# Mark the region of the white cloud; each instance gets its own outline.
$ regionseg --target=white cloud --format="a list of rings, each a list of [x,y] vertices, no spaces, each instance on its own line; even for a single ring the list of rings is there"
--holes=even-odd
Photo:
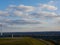
[[[46,4],[40,4],[40,7],[44,9],[52,10],[56,10],[59,9],[55,6],[50,5]]]
[[[54,6],[54,4],[55,2],[53,1],[48,2],[47,4],[41,4],[40,6],[28,6],[28,5],[18,5],[18,6],[17,5],[9,5],[8,9],[7,9],[7,12],[6,11],[0,11],[0,16],[2,14],[3,15],[9,14],[10,15],[10,17],[8,16],[9,18],[5,17],[5,20],[3,19],[4,17],[0,19],[0,23],[1,23],[3,24],[6,25],[5,27],[8,26],[8,27],[6,28],[7,30],[5,30],[9,32],[9,31],[23,31],[24,32],[24,31],[57,31],[58,30],[59,31],[60,30],[60,16],[57,14],[56,11],[59,11],[57,10],[58,9],[58,7]],[[13,18],[11,19],[12,16]],[[14,19],[14,17],[16,18]],[[10,28],[9,26],[11,26]],[[14,29],[12,29],[14,27]],[[15,27],[17,27],[16,29]],[[2,19],[2,21],[1,20]],[[14,26],[12,27],[12,26]],[[21,27],[21,26],[23,26]],[[35,26],[37,26],[35,27]],[[9,13],[8,12],[9,12]],[[11,15],[12,14],[12,15]],[[9,19],[9,20],[8,19]],[[24,27],[25,26],[25,27]],[[9,28],[8,27],[9,27]],[[10,30],[9,30],[10,29]]]
[[[43,15],[46,16],[57,16],[57,14],[53,12],[52,12],[43,11],[39,13]]]
[[[8,16],[10,14],[6,11],[0,11],[0,15],[2,16],[5,15],[3,16]]]
[[[19,16],[23,16],[23,12],[21,11],[15,10],[17,11],[12,12],[15,13],[13,14]]]
[[[54,25],[58,25],[59,27],[60,23],[60,17],[57,17],[53,19],[52,22]]]
[[[47,5],[47,4],[41,4],[40,7],[38,6],[38,7],[34,7],[34,6],[17,5],[19,6],[11,5],[8,8],[7,10],[4,11],[0,11],[0,14],[6,15],[6,14],[9,14],[9,16],[8,16],[9,18],[7,18],[5,17],[5,20],[4,19],[2,21],[0,21],[1,23],[4,23],[6,26],[9,26],[10,25],[12,27],[14,24],[16,27],[17,25],[23,25],[23,26],[25,25],[29,27],[31,25],[33,27],[35,25],[36,27],[38,27],[37,25],[39,24],[40,26],[39,27],[41,27],[42,26],[43,27],[43,26],[46,26],[49,25],[51,21],[57,17],[58,18],[58,16],[57,13],[53,11],[52,12],[48,10],[57,10],[57,7],[51,5]],[[38,29],[38,28],[32,28],[32,30],[37,30],[37,29],[40,30],[41,28]],[[18,19],[14,19],[14,18],[11,19],[9,16],[18,18]],[[50,22],[47,21],[48,19],[51,19]],[[46,8],[48,11],[45,10]],[[47,15],[48,19],[46,18]],[[40,8],[41,10],[39,10]],[[50,18],[53,18],[53,19]],[[24,30],[24,29],[21,29]],[[11,15],[11,14],[13,14]],[[39,7],[39,8],[38,7]],[[37,9],[38,9],[38,10]],[[19,17],[19,18],[18,17]],[[14,19],[14,20],[13,19]],[[56,21],[57,22],[57,21]],[[44,28],[45,29],[45,28]],[[28,29],[27,29],[28,30]]]
[[[31,6],[19,5],[18,8],[25,12],[29,12],[34,11],[35,8],[32,6]]]
[[[2,28],[2,30],[6,32],[10,32],[8,31],[12,32],[13,30],[13,32],[17,31],[15,32],[19,31],[17,32],[21,31],[19,32],[23,31],[21,32],[28,31],[57,31],[58,30],[59,32],[60,28],[60,15],[59,15],[56,13],[60,10],[57,9],[60,8],[56,6],[59,6],[54,4],[57,3],[56,2],[54,0],[50,1],[45,4],[40,4],[35,6],[34,4],[34,6],[32,5],[33,6],[29,5],[31,6],[22,4],[18,5],[10,5],[6,8],[8,9],[1,10],[0,13],[0,29],[2,25],[3,30]],[[59,3],[60,3],[60,2],[59,1]],[[14,2],[14,4],[15,4],[15,3]]]

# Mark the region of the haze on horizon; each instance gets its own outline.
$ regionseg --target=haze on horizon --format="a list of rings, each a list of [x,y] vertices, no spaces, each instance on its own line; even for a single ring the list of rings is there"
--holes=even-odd
[[[60,31],[60,7],[59,3],[60,5],[60,0],[0,0],[0,32],[2,30],[4,32],[33,32],[36,31],[34,32],[43,31]]]

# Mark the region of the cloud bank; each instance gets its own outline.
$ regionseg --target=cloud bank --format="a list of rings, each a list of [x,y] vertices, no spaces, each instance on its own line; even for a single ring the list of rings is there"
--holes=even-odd
[[[51,30],[54,30],[54,27],[56,27],[56,31],[57,29],[59,30],[60,28],[57,27],[60,26],[59,24],[60,24],[60,15],[58,15],[58,13],[55,12],[58,10],[58,7],[55,6],[50,4],[54,3],[53,1],[50,1],[49,3],[46,4],[40,4],[36,6],[28,6],[28,5],[21,4],[17,6],[17,5],[10,5],[4,11],[0,10],[0,16],[1,18],[0,18],[0,27],[4,27],[5,28],[6,27],[6,31],[10,27],[12,29],[12,27],[15,27],[15,28],[13,28],[15,30],[15,28],[16,28],[16,31],[17,31],[17,28],[16,27],[21,27],[21,28],[18,28],[18,30],[21,29],[20,31],[23,30],[23,31],[27,30],[28,31],[30,30],[33,31],[36,30],[36,31],[42,31],[43,30],[44,31],[45,30],[49,31],[50,29],[51,28]],[[27,27],[28,29],[26,29],[24,28],[24,26]],[[53,26],[53,28],[51,28],[51,26]],[[30,27],[33,27],[33,28],[30,28]],[[49,30],[48,27],[50,27]],[[41,27],[43,27],[42,29]],[[39,28],[38,27],[39,27]],[[9,30],[10,30],[10,29]],[[25,30],[24,30],[25,29]]]

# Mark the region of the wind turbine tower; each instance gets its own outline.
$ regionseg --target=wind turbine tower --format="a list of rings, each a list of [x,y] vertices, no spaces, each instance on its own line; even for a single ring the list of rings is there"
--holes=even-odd
[[[1,31],[0,29],[1,33],[0,31],[1,37],[3,35],[2,30],[2,26],[4,25],[0,24],[0,27]]]

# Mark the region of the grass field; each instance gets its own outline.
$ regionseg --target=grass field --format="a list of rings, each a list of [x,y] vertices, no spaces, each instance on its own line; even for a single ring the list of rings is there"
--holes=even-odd
[[[55,45],[52,43],[44,40],[40,40],[28,37],[23,37],[19,38],[0,38],[0,45]]]

